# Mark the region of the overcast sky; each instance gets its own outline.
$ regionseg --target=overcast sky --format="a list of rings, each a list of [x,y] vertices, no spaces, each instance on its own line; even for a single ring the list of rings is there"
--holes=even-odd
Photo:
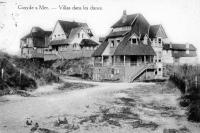
[[[58,19],[73,21],[87,22],[96,36],[103,36],[108,34],[111,26],[121,17],[123,10],[127,10],[127,14],[141,13],[148,20],[150,24],[162,24],[169,38],[172,42],[181,43],[193,43],[200,51],[200,33],[199,35],[200,27],[200,0],[51,0],[0,0],[0,49],[3,49],[11,53],[17,53],[19,50],[19,42],[20,38],[29,32],[32,26],[39,26],[46,30],[52,30],[55,24]],[[58,5],[65,5],[69,7],[73,7],[74,5],[78,7],[82,7],[83,6],[88,7],[88,10],[60,10]],[[47,10],[39,10],[33,9],[29,10],[21,9],[23,7],[38,7],[39,5],[43,5],[50,8]],[[103,8],[101,10],[90,10],[90,6]]]

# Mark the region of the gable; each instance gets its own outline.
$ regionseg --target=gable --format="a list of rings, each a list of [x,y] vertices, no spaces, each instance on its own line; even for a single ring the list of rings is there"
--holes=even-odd
[[[136,35],[140,36],[140,35],[144,36],[144,35],[148,34],[149,30],[149,28],[150,24],[148,22],[144,17],[142,14],[139,14],[135,21],[133,22],[132,27],[132,33],[133,31]]]
[[[52,40],[62,40],[67,38],[65,33],[59,22],[57,22],[55,26],[51,36]]]
[[[70,39],[72,44],[74,43],[78,43],[79,44],[82,40],[83,39],[90,39],[89,35],[85,32],[86,31],[81,28],[74,28],[76,29],[72,29],[71,34],[70,32],[69,39]]]
[[[161,27],[163,26],[160,26],[157,32],[156,37],[167,38],[167,36],[163,28]]]
[[[134,14],[130,15],[126,15],[125,18],[126,16],[126,21],[123,21],[123,17],[120,18],[112,27],[112,28],[121,27],[127,26],[131,26],[135,19],[137,18],[138,14]]]

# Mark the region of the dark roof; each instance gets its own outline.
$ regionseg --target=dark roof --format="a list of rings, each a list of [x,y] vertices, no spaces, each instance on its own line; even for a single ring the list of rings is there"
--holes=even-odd
[[[156,37],[158,32],[160,28],[162,28],[164,32],[164,37],[167,38],[167,36],[161,24],[157,25],[151,25],[149,31],[149,38],[155,38]]]
[[[160,25],[151,25],[149,31],[149,38],[155,38],[158,31],[160,27]]]
[[[127,44],[130,37],[132,35],[135,33],[136,35],[141,36],[148,35],[149,27],[150,26],[146,19],[140,14],[135,14],[133,15],[127,15],[129,16],[133,16],[131,17],[132,19],[134,15],[135,16],[137,16],[134,22],[132,21],[133,22],[131,32],[130,30],[127,34],[126,33],[124,38],[121,42],[116,49],[114,54],[120,54],[122,53],[126,55],[125,52],[125,51],[130,52],[129,50],[125,50],[124,52],[124,48],[126,48],[130,47],[125,45],[129,45],[131,44]],[[138,47],[136,49],[140,47],[144,51],[140,50],[139,51],[141,52],[137,53],[135,52],[135,54],[138,54],[154,55],[155,53],[151,46],[149,45],[140,44],[142,45],[137,45]],[[97,48],[93,54],[93,56],[101,56],[108,44],[108,40],[110,33],[106,38],[104,42]],[[131,50],[134,48],[132,47],[129,49]],[[129,54],[134,54],[134,53],[126,53]],[[116,34],[121,34],[120,32]],[[113,34],[112,32],[111,34]],[[120,23],[119,24],[120,26]]]
[[[183,57],[196,57],[197,55],[196,51],[189,51],[188,55],[186,52],[187,51],[180,51],[174,52],[173,50],[172,55],[172,57],[178,58]]]
[[[156,55],[153,49],[150,44],[148,44],[146,45],[141,42],[143,41],[138,40],[139,44],[135,45],[132,45],[130,41],[129,42],[129,38],[132,36],[132,32],[130,32],[123,40],[118,46],[115,51],[114,54],[115,55]]]
[[[111,38],[116,37],[120,37],[125,35],[130,31],[120,31],[116,32],[111,32],[107,37]]]
[[[94,41],[90,39],[82,39],[81,44],[80,42],[80,47],[97,47],[95,46],[100,45]]]
[[[94,52],[94,53],[91,55],[95,57],[96,56],[101,56],[108,44],[108,41],[105,40]]]
[[[123,16],[119,19],[121,20],[119,20],[111,27],[113,28],[127,26],[131,26],[133,22],[137,16],[139,14],[134,14],[130,15],[126,15],[126,20],[127,21],[123,22]]]
[[[68,21],[58,20],[58,21],[66,34],[69,35],[72,29],[79,27],[88,27],[86,23],[72,22]]]
[[[165,43],[167,44],[163,44],[163,49],[166,50],[172,50],[183,51],[187,50],[186,45],[188,44],[184,44],[170,43]],[[192,51],[196,51],[196,47],[192,44],[189,44],[189,50]]]
[[[30,33],[21,38],[22,40],[28,38],[29,37],[33,37],[44,38],[46,36],[50,36],[52,32],[50,31],[46,31],[39,27],[34,27],[32,28]]]
[[[147,20],[146,20],[142,14],[138,14],[138,15],[134,22],[132,26],[132,32],[139,36],[141,36],[148,35],[149,31],[149,27],[150,25]]]
[[[66,45],[70,42],[66,39],[62,39],[64,40],[54,40],[50,41],[49,45],[59,45],[66,44]]]

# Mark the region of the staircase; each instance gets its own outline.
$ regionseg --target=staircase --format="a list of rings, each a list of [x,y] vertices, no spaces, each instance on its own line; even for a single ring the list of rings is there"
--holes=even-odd
[[[151,64],[147,64],[143,66],[141,66],[141,69],[137,71],[137,72],[130,76],[132,77],[129,78],[129,82],[132,82],[137,78],[145,71],[148,69],[153,68],[154,68],[154,64],[152,62]]]

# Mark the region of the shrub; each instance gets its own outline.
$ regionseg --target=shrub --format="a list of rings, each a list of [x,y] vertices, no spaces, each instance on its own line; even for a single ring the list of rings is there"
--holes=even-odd
[[[181,106],[186,107],[188,108],[187,112],[188,118],[189,121],[200,122],[200,89],[199,82],[196,86],[195,79],[196,75],[200,80],[200,73],[199,68],[198,66],[194,66],[184,65],[179,67],[178,67],[177,71],[172,75],[170,77],[170,81],[174,82],[174,83],[180,91],[184,94],[181,98],[180,103]],[[185,92],[185,88],[187,84],[187,93]]]
[[[184,79],[179,76],[174,74],[175,75],[171,75],[169,79],[169,80],[173,82],[181,92],[182,93],[184,94],[185,93],[185,89],[186,87]]]

